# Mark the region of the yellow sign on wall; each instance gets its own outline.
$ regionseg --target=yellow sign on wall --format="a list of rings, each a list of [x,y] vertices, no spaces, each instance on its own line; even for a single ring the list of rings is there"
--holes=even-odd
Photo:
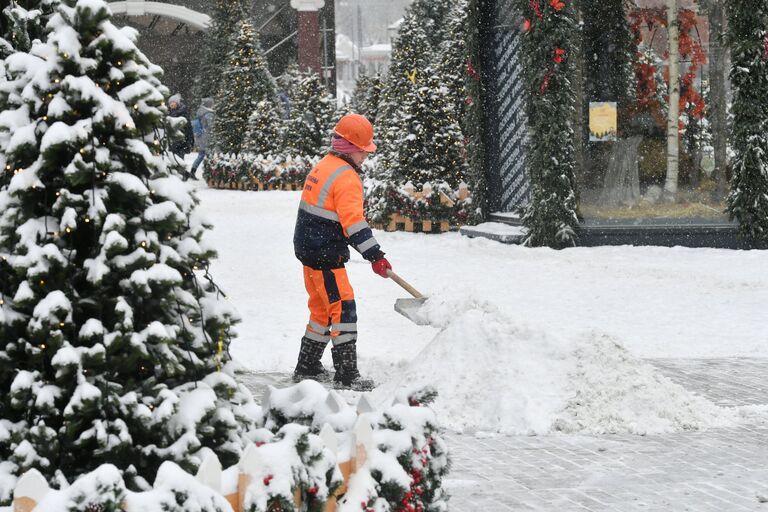
[[[590,127],[590,141],[615,141],[617,138],[617,102],[590,102],[589,129]]]

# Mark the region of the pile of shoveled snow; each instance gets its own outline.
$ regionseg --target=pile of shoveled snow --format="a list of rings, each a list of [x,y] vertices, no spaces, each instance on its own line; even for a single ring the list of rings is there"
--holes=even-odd
[[[618,342],[599,334],[579,334],[569,338],[555,336],[543,329],[535,329],[505,315],[492,305],[471,300],[463,302],[442,302],[431,298],[421,311],[432,325],[442,329],[398,378],[375,389],[375,396],[384,401],[394,393],[403,393],[402,382],[408,382],[407,391],[419,386],[432,385],[440,392],[433,406],[444,427],[465,432],[493,432],[513,434],[543,434],[557,431],[591,433],[624,433],[651,434],[701,429],[730,424],[737,417],[734,410],[721,408],[681,387],[626,351]]]

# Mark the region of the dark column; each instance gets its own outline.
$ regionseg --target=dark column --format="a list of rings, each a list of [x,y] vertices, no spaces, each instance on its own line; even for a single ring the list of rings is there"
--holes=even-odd
[[[298,62],[301,69],[304,70],[310,68],[319,74],[322,74],[322,59],[321,44],[319,20],[320,20],[319,11],[298,11],[298,39],[299,43],[298,54]]]

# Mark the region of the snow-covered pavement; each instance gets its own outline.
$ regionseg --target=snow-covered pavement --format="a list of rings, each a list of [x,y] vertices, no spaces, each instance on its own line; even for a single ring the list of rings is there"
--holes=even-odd
[[[648,436],[626,435],[473,436],[450,434],[446,437],[454,461],[446,486],[452,497],[450,509],[454,512],[505,511],[660,512],[713,512],[766,511],[768,498],[768,426],[758,415],[746,424],[736,427]],[[768,358],[720,358],[714,359],[668,359],[652,361],[664,374],[685,387],[721,405],[745,404],[744,412],[758,413],[768,402],[768,386],[765,382]]]
[[[448,483],[456,499],[453,510],[677,510],[687,502],[689,510],[753,510],[768,483],[768,472],[760,470],[768,433],[764,427],[768,399],[758,372],[745,372],[733,361],[751,361],[768,371],[768,330],[765,326],[765,306],[768,302],[768,252],[645,247],[580,248],[560,251],[509,246],[454,234],[432,235],[376,232],[395,270],[432,298],[427,312],[439,328],[414,326],[393,311],[394,299],[406,295],[394,283],[381,279],[355,254],[348,268],[358,299],[361,370],[382,384],[375,394],[383,400],[402,385],[436,384],[441,395],[434,407],[449,429],[457,464]],[[293,257],[292,236],[299,193],[222,191],[199,188],[203,212],[215,226],[210,238],[221,254],[210,271],[244,318],[231,352],[249,370],[270,377],[292,371],[307,315],[300,263]],[[712,373],[717,361],[724,361],[724,371]],[[674,482],[683,482],[687,488],[673,493]],[[691,370],[684,362],[696,360],[700,368]],[[679,463],[663,464],[673,452]],[[631,459],[644,453],[638,466]]]

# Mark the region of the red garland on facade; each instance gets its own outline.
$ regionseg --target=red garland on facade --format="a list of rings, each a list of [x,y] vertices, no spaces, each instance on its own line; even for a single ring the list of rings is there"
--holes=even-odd
[[[554,75],[554,71],[550,69],[546,73],[539,89],[539,94],[544,95],[548,89],[551,80]],[[530,0],[530,5],[536,15],[541,22],[545,18],[538,0]],[[566,53],[565,49],[557,47],[552,61],[556,64],[561,64],[564,60]],[[549,5],[557,12],[561,11],[565,6],[564,0],[548,0]],[[526,32],[530,32],[532,28],[532,24],[530,19],[526,18],[523,23],[523,28]]]

